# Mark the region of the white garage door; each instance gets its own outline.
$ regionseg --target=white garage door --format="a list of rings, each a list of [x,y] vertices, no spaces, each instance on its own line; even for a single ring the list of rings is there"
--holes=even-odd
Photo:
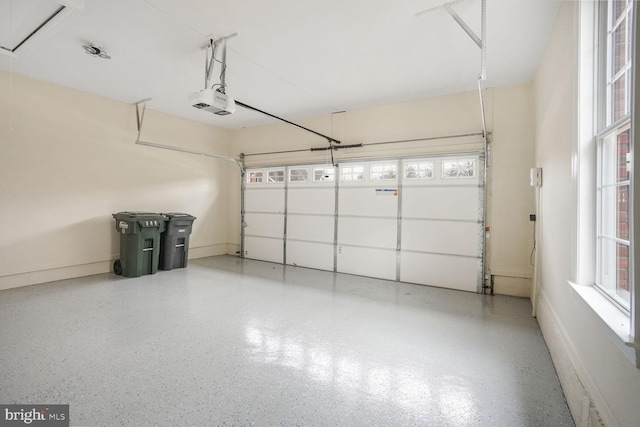
[[[286,264],[333,271],[334,265],[334,234],[335,212],[335,168],[330,165],[290,167],[287,194]]]
[[[398,214],[398,160],[383,162],[348,163],[340,165],[339,203],[338,216],[338,240],[337,271],[392,280],[397,280]]]
[[[246,171],[247,182],[244,194],[244,256],[248,258],[280,263],[284,263],[284,245],[285,203],[285,168]]]
[[[478,156],[403,160],[401,218],[400,281],[424,284],[469,291],[480,291],[482,276],[482,240],[483,226],[482,221],[483,195],[479,177],[480,161]]]
[[[338,168],[325,165],[295,166],[270,169],[253,169],[248,171],[245,195],[245,257],[346,273],[477,292],[481,290],[482,276],[482,229],[483,188],[481,184],[482,159],[477,155],[344,163]]]

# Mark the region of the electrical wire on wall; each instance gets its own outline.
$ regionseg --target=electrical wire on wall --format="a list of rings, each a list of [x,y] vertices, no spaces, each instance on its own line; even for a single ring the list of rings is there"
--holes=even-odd
[[[533,219],[530,220],[533,222],[533,231],[532,235],[533,243],[532,250],[530,256],[529,262],[531,266],[535,266],[535,255],[537,242],[536,239],[536,219],[535,215],[533,215]]]

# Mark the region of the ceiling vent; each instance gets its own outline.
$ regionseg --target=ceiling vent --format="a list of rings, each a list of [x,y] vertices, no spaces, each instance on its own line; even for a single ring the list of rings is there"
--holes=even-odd
[[[84,0],[33,0],[25,1],[12,0],[0,3],[0,53],[14,57],[24,54],[27,49],[46,37],[50,37],[57,30],[70,18],[80,13],[84,8]]]

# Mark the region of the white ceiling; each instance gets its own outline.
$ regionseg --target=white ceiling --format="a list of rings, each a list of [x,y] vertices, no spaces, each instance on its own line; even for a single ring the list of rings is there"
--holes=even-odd
[[[474,42],[442,8],[419,17],[415,13],[442,4],[446,0],[269,0],[86,0],[83,12],[65,22],[16,58],[0,54],[0,68],[129,103],[152,97],[148,108],[226,128],[248,127],[275,121],[258,113],[239,108],[233,115],[221,117],[190,107],[187,95],[203,88],[205,53],[201,48],[211,35],[215,38],[237,33],[228,43],[227,66],[227,93],[233,98],[289,120],[476,89],[480,66],[480,50]],[[532,80],[558,8],[559,0],[487,0],[487,88]],[[464,0],[452,6],[478,36],[481,30],[481,0]],[[0,0],[0,33],[10,34],[19,18],[11,14],[23,0]],[[113,59],[107,60],[86,55],[81,45],[88,42],[99,44]],[[213,81],[217,80],[220,69],[216,64]]]

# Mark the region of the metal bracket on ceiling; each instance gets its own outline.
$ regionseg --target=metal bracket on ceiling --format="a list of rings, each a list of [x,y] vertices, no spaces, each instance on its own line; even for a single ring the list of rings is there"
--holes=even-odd
[[[207,37],[207,43],[201,46],[201,50],[205,50],[211,47],[211,45],[217,45],[229,39],[236,37],[239,34],[236,32],[227,36],[216,38],[215,40],[213,35]]]
[[[143,145],[162,149],[198,155],[220,159],[232,162],[239,168],[241,175],[244,175],[245,171],[243,163],[232,157],[214,154],[193,150],[144,141],[140,139],[143,122],[146,109],[146,103],[153,98],[148,98],[134,103],[136,107],[136,114],[138,134],[135,144]],[[140,104],[142,104],[142,112],[140,112]]]
[[[486,80],[486,0],[481,0],[481,36],[479,37],[459,15],[455,11],[451,6],[466,0],[454,0],[439,6],[424,10],[415,14],[415,17],[419,17],[442,8],[446,10],[449,14],[456,22],[469,36],[481,50],[481,71],[479,79]]]

